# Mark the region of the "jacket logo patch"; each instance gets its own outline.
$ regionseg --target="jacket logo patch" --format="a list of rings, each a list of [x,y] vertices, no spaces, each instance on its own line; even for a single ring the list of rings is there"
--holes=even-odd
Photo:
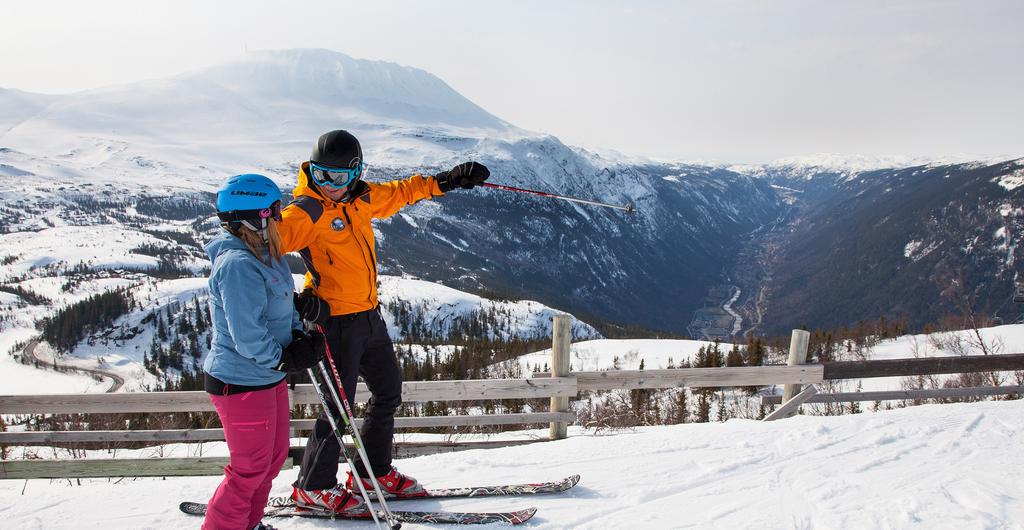
[[[339,217],[335,217],[332,221],[330,226],[332,230],[337,231],[342,231],[345,227],[345,223],[343,219]]]

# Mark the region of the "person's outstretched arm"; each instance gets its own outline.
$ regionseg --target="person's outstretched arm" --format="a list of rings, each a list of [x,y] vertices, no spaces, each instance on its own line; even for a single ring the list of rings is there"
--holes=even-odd
[[[372,217],[377,218],[390,217],[406,206],[414,204],[420,200],[442,195],[455,188],[470,189],[486,180],[489,176],[489,171],[484,165],[474,162],[465,162],[448,171],[442,171],[432,178],[415,175],[407,179],[385,183],[368,183],[371,191],[368,197]]]

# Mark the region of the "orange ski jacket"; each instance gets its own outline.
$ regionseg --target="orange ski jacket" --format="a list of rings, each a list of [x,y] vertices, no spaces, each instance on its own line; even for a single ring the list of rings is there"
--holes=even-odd
[[[310,184],[309,163],[305,161],[300,168],[297,185],[293,190],[293,200],[282,212],[283,221],[278,225],[284,252],[299,252],[307,267],[304,288],[311,289],[321,298],[329,303],[332,315],[342,315],[374,309],[378,302],[375,239],[371,219],[386,218],[398,212],[402,207],[443,194],[434,178],[415,175],[407,179],[383,183],[360,182],[348,202],[342,203],[329,200]]]

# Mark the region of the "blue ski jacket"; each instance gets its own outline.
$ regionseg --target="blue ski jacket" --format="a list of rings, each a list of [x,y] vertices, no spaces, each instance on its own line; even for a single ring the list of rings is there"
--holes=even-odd
[[[255,257],[242,240],[226,231],[222,231],[204,247],[213,263],[209,279],[210,307],[213,324],[213,333],[211,349],[203,364],[203,371],[228,384],[255,386],[273,384],[284,378],[285,374],[274,369],[280,362],[282,348],[290,344],[293,330],[301,329],[301,324],[292,300],[294,285],[292,276],[284,259],[273,261],[268,265]]]

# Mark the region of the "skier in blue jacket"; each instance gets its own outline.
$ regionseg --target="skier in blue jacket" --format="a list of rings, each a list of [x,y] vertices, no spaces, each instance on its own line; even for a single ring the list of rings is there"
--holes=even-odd
[[[277,224],[281,219],[281,191],[265,176],[248,174],[231,177],[217,194],[217,211],[224,230],[205,246],[212,263],[209,281],[210,303],[213,325],[212,347],[203,365],[205,385],[222,423],[230,455],[224,478],[209,502],[203,530],[264,530],[272,528],[261,522],[273,480],[277,475],[288,453],[290,412],[285,373],[304,370],[315,365],[323,357],[324,343],[321,334],[304,332],[292,300],[294,285],[290,271],[282,256]]]

